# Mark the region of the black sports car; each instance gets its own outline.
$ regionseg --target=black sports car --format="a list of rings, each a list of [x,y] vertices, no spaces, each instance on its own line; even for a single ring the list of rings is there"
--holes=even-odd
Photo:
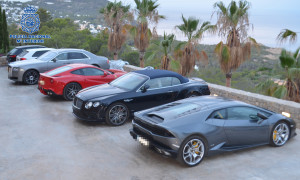
[[[163,70],[142,70],[129,73],[118,78],[110,83],[84,89],[79,92],[74,99],[73,104],[73,114],[80,119],[90,121],[106,121],[107,124],[115,126],[122,125],[134,112],[142,110],[192,96],[209,95],[210,93],[208,86],[204,81],[198,81],[190,80],[174,72]]]
[[[264,109],[238,101],[210,96],[204,96],[185,99],[164,105],[135,113],[134,119],[132,122],[134,128],[129,131],[133,138],[138,140],[142,144],[153,149],[162,154],[175,157],[184,164],[190,166],[194,166],[200,163],[206,155],[211,155],[220,152],[238,150],[251,147],[268,144],[275,146],[282,146],[292,137],[296,135],[296,125],[295,121],[280,114]]]

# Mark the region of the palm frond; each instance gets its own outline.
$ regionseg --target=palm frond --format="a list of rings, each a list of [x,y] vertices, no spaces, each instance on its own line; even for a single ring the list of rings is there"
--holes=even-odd
[[[283,29],[279,34],[277,37],[277,41],[280,43],[285,43],[283,42],[289,41],[291,44],[296,42],[297,38],[297,33],[288,29]]]
[[[287,92],[288,92],[286,87],[284,85],[280,85],[282,86],[279,86],[273,94],[274,97],[278,98],[283,99],[287,96]]]
[[[287,52],[284,48],[281,52],[279,59],[280,59],[281,66],[284,68],[290,68],[295,64],[295,60],[294,59],[290,54],[291,53]]]

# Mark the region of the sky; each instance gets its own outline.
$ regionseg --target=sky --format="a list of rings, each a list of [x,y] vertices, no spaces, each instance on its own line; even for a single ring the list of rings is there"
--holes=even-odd
[[[292,45],[288,43],[280,44],[277,43],[276,38],[282,29],[286,28],[300,33],[300,0],[290,0],[286,1],[280,0],[249,0],[251,7],[249,13],[250,23],[253,24],[254,29],[249,31],[250,36],[256,39],[257,42],[272,47],[280,48],[284,47],[290,50],[294,50],[300,46],[300,34],[298,34],[298,39],[296,43]],[[168,33],[175,33],[178,40],[185,40],[184,36],[179,31],[174,28],[177,25],[182,24],[181,16],[182,14],[186,17],[192,16],[201,20],[202,21],[209,21],[213,24],[216,23],[216,15],[212,18],[211,16],[214,11],[213,4],[218,1],[205,0],[207,1],[199,0],[158,0],[159,8],[159,13],[166,16],[167,20],[162,20],[158,25],[158,33],[162,35],[164,31]],[[208,35],[199,43],[204,44],[216,44],[222,40],[221,38],[216,35]],[[131,4],[134,8],[134,0],[121,0],[127,4]],[[232,0],[223,0],[224,4],[227,6]]]

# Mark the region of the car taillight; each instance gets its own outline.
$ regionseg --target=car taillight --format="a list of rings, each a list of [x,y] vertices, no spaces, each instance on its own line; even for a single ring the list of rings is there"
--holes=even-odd
[[[20,58],[20,60],[26,60],[26,58]]]
[[[16,55],[10,55],[11,58],[16,58]]]
[[[109,64],[109,60],[107,60],[107,64]]]

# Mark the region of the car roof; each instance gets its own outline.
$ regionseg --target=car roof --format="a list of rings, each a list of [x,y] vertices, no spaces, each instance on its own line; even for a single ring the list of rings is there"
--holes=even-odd
[[[216,109],[224,108],[232,106],[252,106],[252,105],[239,101],[221,97],[211,96],[200,96],[198,97],[188,98],[181,101],[183,103],[193,103],[198,105],[202,107],[201,110]]]
[[[14,48],[19,49],[24,48],[37,47],[41,47],[41,48],[46,46],[38,45],[26,45],[24,46],[19,46]]]
[[[142,74],[147,76],[151,79],[162,77],[175,77],[179,79],[181,83],[185,83],[190,81],[185,77],[184,77],[181,75],[175,72],[166,70],[152,69],[154,70],[145,70],[133,71],[136,73]]]
[[[26,51],[39,51],[50,50],[54,50],[54,48],[35,48],[33,49],[26,49]]]
[[[80,49],[64,48],[62,49],[55,49],[51,51],[53,52],[57,52],[70,51],[82,51],[86,52],[86,50]]]
[[[73,68],[83,68],[87,67],[98,68],[96,66],[88,64],[83,64],[77,63],[79,64],[69,64],[65,66],[69,66]]]

